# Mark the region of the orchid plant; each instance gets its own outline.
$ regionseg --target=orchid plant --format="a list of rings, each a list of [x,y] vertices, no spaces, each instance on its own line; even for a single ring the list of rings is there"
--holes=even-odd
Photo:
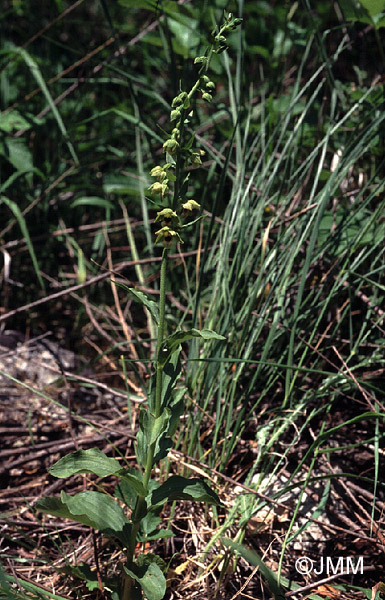
[[[180,417],[184,411],[185,387],[176,387],[181,371],[180,351],[182,343],[190,339],[221,340],[226,339],[209,329],[177,330],[166,337],[165,326],[166,283],[168,252],[174,243],[183,243],[183,232],[203,217],[191,218],[201,207],[196,200],[187,198],[189,178],[185,168],[191,164],[200,165],[203,151],[194,149],[194,136],[189,133],[189,125],[192,118],[191,99],[199,93],[204,102],[211,102],[216,86],[207,75],[212,57],[226,50],[226,35],[238,27],[241,20],[228,14],[218,32],[213,32],[212,43],[204,55],[195,58],[194,63],[200,65],[196,82],[188,92],[182,90],[172,101],[170,120],[173,127],[170,136],[163,144],[165,159],[163,164],[154,166],[150,174],[157,180],[148,188],[158,209],[155,221],[160,227],[156,232],[156,243],[163,245],[160,273],[160,287],[159,304],[134,287],[125,289],[147,308],[157,328],[156,352],[153,360],[154,370],[147,396],[146,407],[141,406],[135,446],[138,469],[123,467],[118,460],[108,457],[97,448],[76,451],[63,457],[48,470],[54,477],[65,478],[81,473],[92,473],[101,478],[115,476],[119,481],[114,498],[100,491],[83,491],[72,496],[62,491],[60,497],[45,497],[37,503],[38,511],[74,520],[91,527],[116,540],[125,552],[121,583],[103,581],[104,590],[109,590],[114,600],[137,600],[144,597],[150,600],[162,600],[166,591],[166,565],[162,558],[152,553],[135,554],[138,543],[144,543],[173,535],[170,530],[159,527],[161,523],[160,512],[165,502],[183,500],[203,502],[220,506],[221,502],[216,493],[201,479],[171,475],[161,483],[155,477],[156,466],[168,455]],[[123,509],[118,499],[123,501],[128,510]]]

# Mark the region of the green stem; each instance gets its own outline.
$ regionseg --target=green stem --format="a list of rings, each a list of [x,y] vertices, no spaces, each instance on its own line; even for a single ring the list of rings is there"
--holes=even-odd
[[[160,416],[161,410],[161,397],[163,377],[163,369],[160,368],[158,358],[164,338],[165,326],[165,302],[166,292],[165,294],[166,286],[166,273],[168,249],[164,248],[163,250],[160,274],[160,287],[159,310],[159,322],[156,353],[156,367],[157,371],[156,378],[155,414],[156,418]]]
[[[155,418],[159,417],[161,413],[161,407],[163,376],[163,368],[160,367],[158,357],[164,339],[165,325],[166,272],[168,251],[165,247],[162,254],[162,259],[160,273],[159,323],[157,338],[156,357],[155,361],[156,367],[156,384],[154,414]],[[129,568],[132,566],[136,544],[136,540],[145,506],[145,497],[138,495],[134,511],[132,517],[132,527],[130,537],[130,541],[127,550],[127,564]],[[143,485],[146,493],[152,470],[156,444],[156,440],[148,449],[146,464],[143,479]],[[131,600],[131,591],[133,583],[132,578],[126,575],[124,582],[124,587],[122,595],[122,600]]]
[[[176,178],[172,203],[172,210],[175,211],[177,207],[179,195],[179,190],[181,186],[181,176],[183,164],[183,153],[179,152],[177,157],[175,169],[175,174]],[[188,94],[188,98],[190,101],[197,90],[198,90],[201,82],[200,76],[207,71],[213,55],[214,47],[212,44],[208,54],[207,61],[200,69],[198,74],[198,78]],[[187,110],[183,109],[181,113],[179,128],[179,141],[181,145],[183,141],[184,127],[185,123],[184,123]]]

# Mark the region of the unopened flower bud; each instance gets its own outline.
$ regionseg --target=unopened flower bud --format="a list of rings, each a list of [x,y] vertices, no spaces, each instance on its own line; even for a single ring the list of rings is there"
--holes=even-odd
[[[202,95],[202,99],[206,101],[207,102],[211,102],[212,100],[212,95],[210,93],[204,92]]]
[[[242,23],[242,19],[240,18],[234,18],[228,22],[226,26],[225,31],[233,31]]]
[[[170,116],[170,121],[174,121],[180,118],[181,114],[180,110],[178,109],[174,109],[176,110],[172,110]]]
[[[184,104],[185,101],[187,97],[187,92],[182,92],[172,100],[172,107],[176,107],[181,105]]]

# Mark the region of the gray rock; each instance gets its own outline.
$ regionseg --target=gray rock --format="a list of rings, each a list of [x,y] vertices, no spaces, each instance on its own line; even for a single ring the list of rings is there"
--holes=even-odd
[[[73,371],[76,367],[76,357],[74,353],[60,347],[57,343],[41,337],[24,342],[24,337],[19,332],[11,331],[5,331],[0,334],[0,370],[5,373],[0,375],[0,384],[8,385],[13,381],[7,375],[22,382],[30,384],[39,389],[51,384],[62,375],[62,371]]]

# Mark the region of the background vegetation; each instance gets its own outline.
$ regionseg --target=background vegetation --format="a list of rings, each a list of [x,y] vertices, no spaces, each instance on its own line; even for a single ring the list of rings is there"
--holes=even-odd
[[[130,438],[118,443],[108,435],[118,414],[120,431],[136,432],[136,411],[151,369],[148,359],[152,336],[143,310],[110,284],[110,274],[157,297],[160,249],[154,246],[153,212],[146,199],[150,168],[158,162],[168,126],[170,102],[179,91],[179,81],[195,82],[194,57],[201,54],[208,34],[221,19],[224,8],[243,18],[243,27],[229,38],[230,50],[213,61],[216,94],[210,106],[199,100],[194,105],[196,142],[205,153],[202,166],[191,170],[190,193],[202,206],[208,218],[174,254],[169,273],[168,332],[178,327],[208,327],[227,337],[227,343],[209,344],[204,351],[195,342],[184,348],[184,378],[191,402],[181,421],[177,447],[170,457],[168,470],[211,478],[228,510],[168,509],[175,540],[163,543],[163,556],[169,563],[169,597],[263,598],[288,592],[304,598],[296,589],[312,582],[311,598],[380,598],[384,552],[383,420],[384,416],[384,65],[383,2],[254,2],[143,0],[52,2],[39,5],[29,0],[6,2],[1,15],[0,236],[3,257],[0,326],[34,337],[46,334],[85,359],[76,379],[65,378],[79,402],[73,406],[73,432],[63,431],[63,440],[85,437],[84,420],[101,430],[100,448],[130,456]],[[0,573],[3,597],[81,597],[109,597],[106,582],[117,560],[114,550],[73,527],[55,534],[55,522],[33,512],[34,499],[47,492],[47,467],[55,460],[46,452],[33,473],[7,471],[4,489],[2,561],[6,571]],[[294,569],[297,557],[304,555],[364,556],[365,572],[318,585],[314,576],[304,577]],[[17,420],[3,397],[7,452],[23,443],[29,455],[43,439],[31,433],[42,417],[39,401],[54,406],[66,387],[61,379],[55,389],[40,390],[27,411],[30,427],[20,442],[12,432]],[[310,495],[314,501],[309,518],[323,523],[322,538],[298,544],[301,506]],[[84,380],[92,393],[102,384],[120,395],[102,399],[94,411],[84,400]],[[263,567],[246,553],[246,545],[263,557]],[[75,552],[83,542],[90,552],[88,560]],[[72,575],[59,578],[53,566],[59,565]],[[236,554],[226,546],[225,537],[238,544]],[[30,509],[20,517],[25,495]],[[78,476],[73,488],[85,483]],[[47,438],[58,439],[54,429]]]

